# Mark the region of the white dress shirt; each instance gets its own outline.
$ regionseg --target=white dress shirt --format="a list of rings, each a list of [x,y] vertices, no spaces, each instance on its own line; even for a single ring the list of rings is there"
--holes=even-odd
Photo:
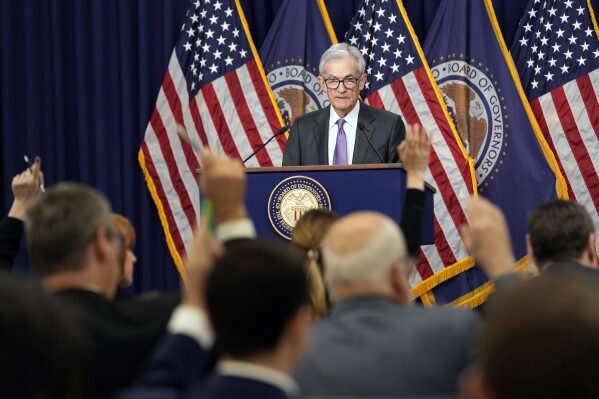
[[[277,387],[282,390],[290,397],[296,397],[299,392],[299,388],[293,379],[289,376],[275,369],[252,363],[231,360],[219,361],[217,365],[217,370],[220,375],[229,376],[240,377],[262,382]]]
[[[347,156],[348,164],[352,164],[356,137],[358,118],[360,106],[360,102],[358,101],[352,111],[344,118],[345,122],[343,127],[346,134],[347,146]],[[337,121],[341,118],[331,106],[330,110],[329,125],[328,148],[328,153],[329,165],[333,165],[333,158],[337,139],[338,129]]]

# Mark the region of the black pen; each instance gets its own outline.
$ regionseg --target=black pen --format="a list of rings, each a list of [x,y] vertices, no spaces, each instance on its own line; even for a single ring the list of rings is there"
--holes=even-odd
[[[32,171],[32,169],[31,169],[33,165],[32,164],[30,161],[30,160],[27,155],[23,155],[25,156],[23,158],[27,165],[29,170]],[[45,188],[43,184],[40,184],[40,188],[41,192],[45,193]]]

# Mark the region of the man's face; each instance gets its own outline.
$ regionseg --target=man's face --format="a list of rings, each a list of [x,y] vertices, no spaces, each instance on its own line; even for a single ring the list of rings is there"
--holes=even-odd
[[[344,117],[352,111],[358,100],[360,91],[364,88],[366,78],[366,74],[359,75],[357,62],[350,57],[329,61],[325,66],[325,73],[318,78],[320,83],[327,95],[332,107],[340,117]],[[327,80],[332,79],[342,80],[347,78],[356,79],[355,87],[349,89],[343,84],[348,82],[340,82],[336,89],[327,88]]]

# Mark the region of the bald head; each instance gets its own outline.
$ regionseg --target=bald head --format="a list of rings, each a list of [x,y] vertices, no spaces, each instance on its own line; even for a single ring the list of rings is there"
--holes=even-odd
[[[346,287],[359,286],[363,288],[367,286],[374,291],[385,291],[391,288],[390,274],[393,268],[402,263],[406,257],[406,245],[403,235],[394,221],[381,214],[373,212],[358,212],[347,216],[334,223],[323,242],[322,250],[325,267],[325,278],[334,294],[337,287],[342,286]]]

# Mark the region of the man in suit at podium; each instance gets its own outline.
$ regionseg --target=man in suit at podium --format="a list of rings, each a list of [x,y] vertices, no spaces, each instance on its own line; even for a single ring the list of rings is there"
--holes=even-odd
[[[339,165],[399,162],[397,146],[405,137],[405,127],[399,115],[373,107],[359,101],[359,92],[364,89],[367,76],[365,72],[365,60],[358,49],[345,43],[332,45],[321,57],[318,79],[331,104],[323,109],[297,117],[292,125],[282,162],[282,166],[315,165]]]

